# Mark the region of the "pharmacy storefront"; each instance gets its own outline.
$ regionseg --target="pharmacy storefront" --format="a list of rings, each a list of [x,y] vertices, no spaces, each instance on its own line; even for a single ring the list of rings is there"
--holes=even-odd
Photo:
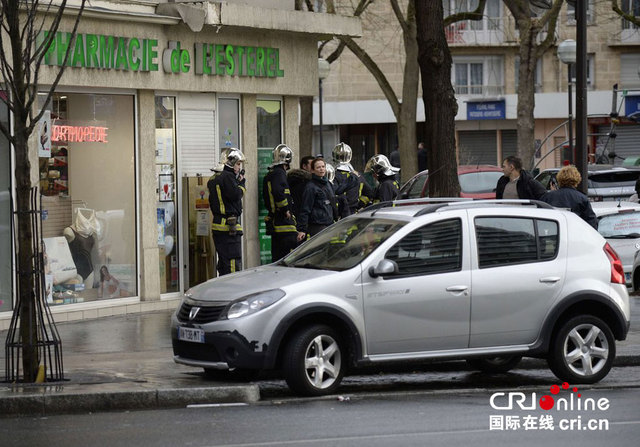
[[[250,28],[238,25],[249,11],[258,12],[258,8],[230,4],[225,23],[205,24],[196,32],[178,16],[134,13],[111,14],[89,10],[81,21],[75,41],[68,36],[73,23],[64,21],[46,56],[42,75],[44,93],[68,47],[71,51],[64,74],[30,143],[42,199],[42,224],[45,249],[47,298],[58,321],[173,308],[184,290],[215,275],[214,249],[211,241],[207,181],[218,162],[221,147],[236,146],[245,152],[247,185],[242,222],[244,228],[243,259],[245,267],[260,265],[258,173],[263,167],[258,154],[283,141],[298,151],[299,97],[317,95],[317,43],[322,25],[332,33],[356,36],[360,31],[359,21],[316,22],[310,13],[280,10],[276,16],[262,12],[264,23],[257,19]],[[0,265],[0,329],[7,328],[15,299],[10,265]],[[0,200],[0,245],[12,247],[6,228],[9,218],[8,200]],[[0,140],[2,163],[10,158],[10,149]],[[2,171],[0,182],[10,184],[10,173]],[[8,120],[8,112],[0,110],[0,119]]]

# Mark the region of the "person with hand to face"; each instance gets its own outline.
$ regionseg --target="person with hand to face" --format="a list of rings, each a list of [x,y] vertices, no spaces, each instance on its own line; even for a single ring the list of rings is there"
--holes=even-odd
[[[326,177],[326,168],[325,161],[321,158],[316,158],[311,162],[312,176],[311,181],[307,183],[304,191],[299,213],[297,217],[298,241],[302,241],[307,233],[311,237],[318,233],[335,221],[337,217],[337,206],[335,196],[331,185]]]

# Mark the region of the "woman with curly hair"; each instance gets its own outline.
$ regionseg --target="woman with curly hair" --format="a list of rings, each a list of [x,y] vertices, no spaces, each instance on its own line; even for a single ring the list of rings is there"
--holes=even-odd
[[[560,169],[556,176],[558,186],[557,190],[548,192],[542,196],[541,200],[557,208],[567,208],[579,216],[597,230],[598,224],[596,216],[586,195],[576,189],[581,181],[581,176],[576,167],[571,164]]]

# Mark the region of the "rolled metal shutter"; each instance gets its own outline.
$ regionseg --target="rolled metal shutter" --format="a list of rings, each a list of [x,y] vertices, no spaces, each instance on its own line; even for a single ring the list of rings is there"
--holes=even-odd
[[[495,165],[497,162],[497,137],[495,129],[486,131],[458,131],[459,140],[458,144],[459,152],[459,165],[480,164],[488,164]]]
[[[606,126],[601,126],[598,130],[599,135],[597,139],[596,152],[598,156],[602,154],[605,148],[605,155],[612,153],[616,154],[613,164],[619,166],[623,164],[624,158],[631,157],[640,157],[640,125],[615,126],[614,131],[616,135],[615,139],[610,139],[606,136],[610,131],[610,125]]]
[[[513,156],[517,155],[517,130],[513,129],[514,130],[509,129],[505,130],[502,130],[502,159],[503,159],[509,156]],[[500,159],[497,164],[500,165],[501,161]]]

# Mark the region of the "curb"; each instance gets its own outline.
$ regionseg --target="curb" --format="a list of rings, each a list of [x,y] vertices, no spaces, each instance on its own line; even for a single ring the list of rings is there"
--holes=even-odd
[[[218,403],[254,403],[260,400],[259,385],[251,384],[246,385],[190,388],[167,388],[147,390],[111,391],[93,392],[72,392],[57,394],[51,394],[44,390],[40,393],[25,395],[11,395],[0,398],[0,416],[42,416],[56,414],[84,413],[126,410],[160,409],[186,407],[188,405]]]

